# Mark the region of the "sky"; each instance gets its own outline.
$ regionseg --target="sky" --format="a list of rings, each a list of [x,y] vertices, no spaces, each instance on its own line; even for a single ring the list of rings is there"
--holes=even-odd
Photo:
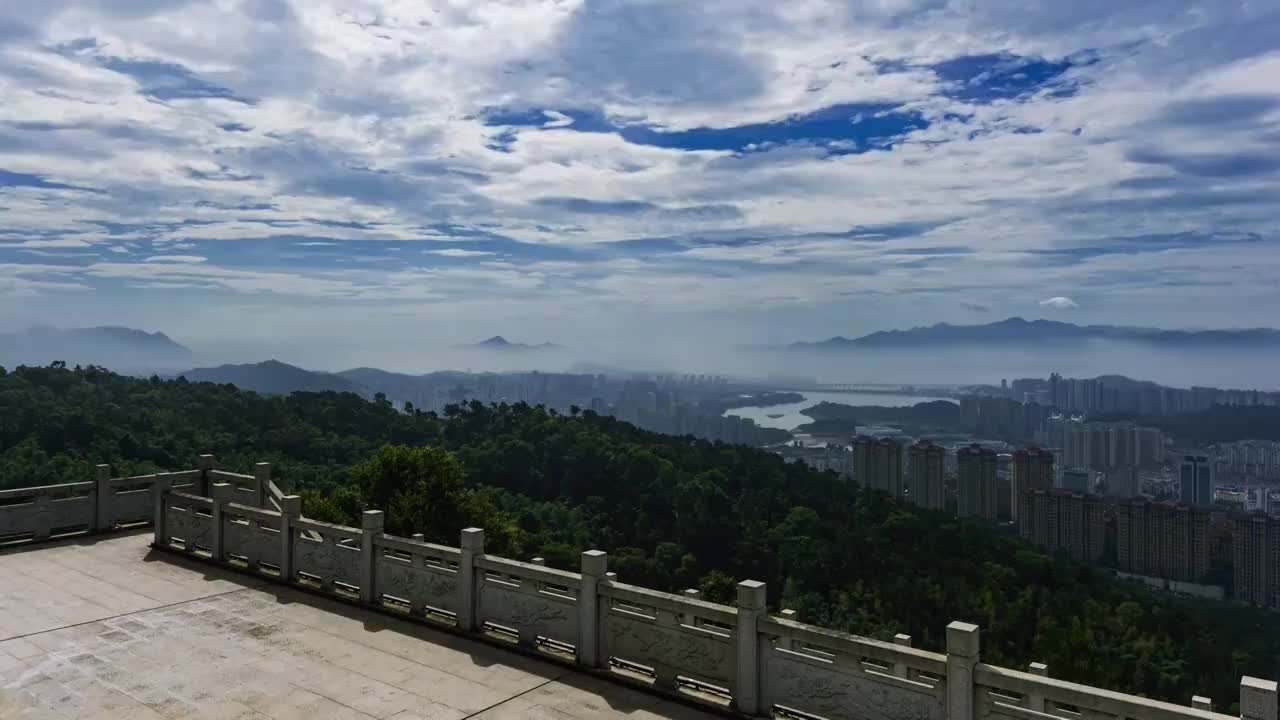
[[[0,328],[113,324],[160,330],[194,347],[323,363],[326,348],[407,354],[495,335],[586,349],[778,343],[926,324],[988,322],[1012,316],[1161,327],[1275,326],[1280,272],[1280,5],[1272,0],[1089,0],[1049,3],[1008,0],[626,0],[40,0],[0,0]]]

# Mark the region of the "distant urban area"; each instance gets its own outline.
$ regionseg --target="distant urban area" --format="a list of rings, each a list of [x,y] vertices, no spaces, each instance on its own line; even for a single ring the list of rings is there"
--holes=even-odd
[[[1157,589],[1214,598],[1232,597],[1258,605],[1280,609],[1280,531],[1280,444],[1275,437],[1249,437],[1277,431],[1280,393],[1207,387],[1175,388],[1123,377],[1014,379],[998,386],[828,385],[797,377],[776,385],[731,380],[717,375],[620,375],[597,373],[439,373],[417,377],[359,369],[339,374],[373,395],[402,407],[441,412],[450,404],[473,401],[540,404],[561,413],[592,412],[616,417],[653,431],[769,448],[789,459],[883,491],[923,507],[990,522],[1049,550],[1101,565]],[[795,407],[810,422],[779,428]],[[816,398],[843,397],[886,404],[849,404]]]

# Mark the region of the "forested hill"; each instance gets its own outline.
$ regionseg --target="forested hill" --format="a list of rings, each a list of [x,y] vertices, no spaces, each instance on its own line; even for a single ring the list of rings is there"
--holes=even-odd
[[[211,452],[228,468],[247,472],[254,461],[273,461],[275,475],[304,493],[309,516],[350,521],[363,505],[387,509],[389,526],[399,532],[421,530],[433,539],[454,542],[460,526],[482,524],[494,552],[546,557],[553,566],[570,567],[584,548],[609,550],[611,567],[626,581],[670,590],[699,585],[712,599],[730,600],[735,579],[767,580],[772,608],[795,607],[806,621],[880,637],[909,632],[921,647],[942,648],[946,623],[960,618],[983,626],[983,659],[1016,668],[1034,659],[1048,663],[1054,676],[1156,696],[1185,705],[1194,692],[1222,699],[1235,697],[1240,674],[1276,677],[1280,632],[1275,616],[1236,606],[1192,606],[1114,582],[1098,571],[1045,556],[1011,537],[893,502],[760,450],[650,433],[590,412],[564,418],[525,405],[452,407],[444,417],[398,411],[386,403],[333,392],[262,396],[225,385],[125,378],[102,370],[49,367],[0,372],[0,487],[91,479],[93,464],[108,461],[123,473],[190,467],[198,453]]]

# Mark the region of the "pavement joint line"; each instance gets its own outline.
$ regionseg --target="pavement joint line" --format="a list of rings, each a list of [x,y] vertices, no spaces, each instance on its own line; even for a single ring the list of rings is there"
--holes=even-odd
[[[47,629],[0,639],[0,644],[13,640],[19,640],[58,631],[140,614],[157,610],[162,610],[200,601],[229,595],[255,589],[257,588],[239,588],[232,590],[152,607],[84,621]]]

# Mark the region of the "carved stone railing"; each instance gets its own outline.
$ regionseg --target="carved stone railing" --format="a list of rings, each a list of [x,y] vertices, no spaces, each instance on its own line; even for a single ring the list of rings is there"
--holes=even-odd
[[[270,466],[258,463],[252,476],[215,470],[211,456],[202,456],[197,470],[111,479],[108,466],[99,466],[95,481],[0,491],[0,545],[154,523],[153,546],[420,621],[435,623],[485,641],[504,643],[653,691],[750,715],[844,720],[917,719],[959,720],[1230,720],[1203,697],[1192,698],[1189,708],[1048,678],[1045,666],[1034,662],[1026,673],[981,663],[978,626],[957,622],[947,626],[945,654],[913,649],[909,636],[899,635],[892,644],[799,623],[791,610],[768,614],[764,583],[740,582],[735,607],[700,601],[695,590],[680,596],[622,583],[608,569],[606,552],[583,552],[578,574],[484,554],[483,530],[463,529],[458,549],[386,534],[381,511],[365,511],[360,529],[302,518],[300,497],[283,494],[270,479]],[[1245,677],[1240,684],[1240,719],[1277,720],[1277,683]]]
[[[108,532],[118,529],[152,524],[155,513],[155,485],[162,480],[167,486],[183,489],[193,488],[202,474],[199,470],[193,470],[117,478],[111,478],[109,465],[98,465],[94,480],[38,487],[0,490],[0,546],[28,542],[35,542],[82,534]]]
[[[892,644],[796,622],[793,612],[767,613],[764,583],[740,582],[735,607],[621,583],[607,569],[607,554],[595,550],[583,553],[578,574],[484,554],[483,530],[463,529],[458,549],[386,534],[381,511],[365,511],[360,529],[303,518],[298,496],[271,497],[262,470],[251,476],[209,471],[209,497],[168,487],[166,478],[156,480],[155,547],[199,558],[419,621],[443,625],[485,641],[504,643],[656,692],[753,716],[777,715],[830,720],[928,719],[956,720],[1230,720],[1202,697],[1180,706],[1050,679],[1043,664],[1022,672],[981,664],[978,626],[957,622],[947,627],[946,654],[914,649],[908,636],[899,635]],[[1240,695],[1241,719],[1278,720],[1276,683],[1244,677]]]

